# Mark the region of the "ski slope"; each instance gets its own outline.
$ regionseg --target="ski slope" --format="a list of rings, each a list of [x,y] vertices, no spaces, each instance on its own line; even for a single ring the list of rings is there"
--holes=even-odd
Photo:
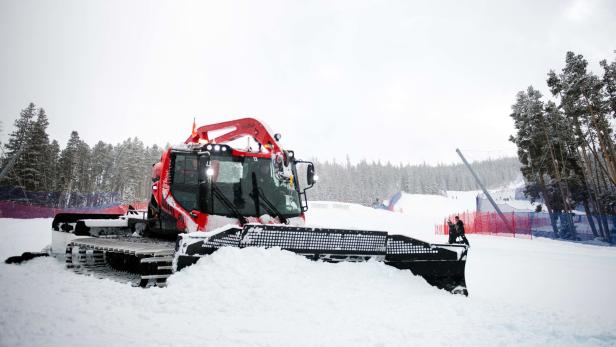
[[[616,249],[541,239],[531,240],[470,235],[471,246],[466,271],[470,297],[455,296],[427,285],[423,279],[376,262],[331,264],[312,262],[294,254],[276,249],[224,249],[171,277],[166,288],[139,289],[117,282],[74,274],[53,258],[39,258],[22,265],[0,264],[0,346],[132,345],[285,346],[345,345],[376,346],[408,345],[435,346],[611,346],[616,345],[616,275]],[[443,242],[443,236],[433,236],[433,225],[449,213],[459,212],[461,205],[475,203],[462,195],[456,197],[405,196],[404,213],[395,213],[349,204],[329,202],[313,202],[306,219],[309,224],[391,231]],[[0,219],[0,258],[42,248],[50,242],[49,219],[22,220]]]
[[[444,218],[453,213],[475,210],[477,191],[449,191],[444,195],[403,194],[396,204],[395,214],[389,211],[369,208],[354,204],[335,202],[311,202],[311,208],[307,215],[307,223],[319,226],[331,226],[335,227],[378,230],[410,236],[431,242],[445,242],[446,238],[434,234],[434,226],[438,223],[442,223]]]

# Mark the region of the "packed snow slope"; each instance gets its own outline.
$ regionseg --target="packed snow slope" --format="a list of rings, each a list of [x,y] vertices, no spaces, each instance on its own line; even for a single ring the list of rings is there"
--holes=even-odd
[[[431,345],[456,346],[578,346],[616,346],[616,275],[616,249],[541,239],[532,240],[470,235],[471,246],[467,266],[468,297],[455,296],[427,285],[423,279],[376,262],[331,264],[313,262],[291,253],[275,249],[224,249],[171,277],[166,288],[139,289],[117,282],[75,274],[65,269],[63,264],[52,258],[39,258],[22,265],[0,264],[0,346],[46,345],[51,346],[81,345],[88,346],[129,345],[204,345],[219,346],[242,345],[271,346],[357,345],[362,346]],[[407,204],[415,206],[399,214],[349,204],[325,202],[313,203],[307,218],[309,224],[391,231],[444,241],[443,236],[432,236],[434,223],[459,210],[436,197],[410,197]],[[0,219],[0,255],[2,259],[26,250],[39,250],[50,242],[50,219],[22,220]]]
[[[314,225],[347,228],[366,229],[387,231],[393,233],[407,235],[431,242],[444,242],[444,237],[434,235],[434,226],[438,223],[442,223],[444,218],[453,213],[475,210],[476,204],[475,198],[479,191],[449,191],[444,195],[403,194],[396,204],[395,213],[383,210],[368,208],[354,204],[335,202],[311,202],[311,208],[307,216],[307,222]]]

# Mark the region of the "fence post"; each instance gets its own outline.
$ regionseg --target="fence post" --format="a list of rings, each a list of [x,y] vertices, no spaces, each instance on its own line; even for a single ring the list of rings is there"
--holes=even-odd
[[[515,215],[515,211],[513,211],[512,214],[513,234],[514,239],[516,236],[516,226]]]
[[[534,217],[535,217],[533,212],[530,212],[526,215],[528,215],[527,224],[527,229],[532,240],[532,228],[534,221]]]

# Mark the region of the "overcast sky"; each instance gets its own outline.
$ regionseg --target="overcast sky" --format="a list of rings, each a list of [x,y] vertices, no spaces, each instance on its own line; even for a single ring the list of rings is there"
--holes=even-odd
[[[50,118],[49,134],[64,146],[72,129],[91,145],[99,140],[115,143],[136,135],[147,144],[179,143],[189,135],[194,116],[199,125],[247,116],[258,117],[283,136],[283,146],[296,150],[301,157],[368,159],[397,162],[457,162],[455,147],[465,149],[471,159],[516,152],[508,140],[514,129],[508,114],[516,92],[532,84],[546,94],[545,77],[550,68],[561,69],[568,49],[584,55],[597,73],[599,59],[613,60],[616,47],[616,1],[439,1],[282,1],[58,1],[0,0],[0,119],[4,125],[0,140],[5,141],[20,110],[31,101],[45,108]]]

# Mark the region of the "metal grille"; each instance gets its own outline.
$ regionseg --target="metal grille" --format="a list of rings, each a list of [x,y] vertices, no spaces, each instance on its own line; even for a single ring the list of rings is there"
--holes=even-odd
[[[421,243],[415,243],[402,240],[396,240],[389,238],[387,242],[387,254],[397,254],[395,255],[404,254],[423,254],[438,253],[438,250],[430,247],[428,245]]]
[[[70,244],[76,247],[82,247],[85,249],[91,249],[103,251],[110,251],[129,254],[137,255],[141,256],[146,255],[159,255],[174,254],[174,242],[138,237],[119,237],[113,238],[109,237],[91,238],[82,238],[74,239]]]
[[[239,247],[240,239],[240,231],[232,231],[230,232],[225,232],[214,236],[209,238],[203,243],[203,247],[207,247],[216,248],[231,246],[232,247]]]
[[[385,250],[387,237],[386,233],[378,232],[362,232],[328,229],[316,229],[285,227],[284,228],[278,227],[250,226],[245,229],[245,233],[241,241],[241,247],[257,246],[266,247],[280,247],[284,249],[299,251],[325,251],[329,253],[346,253],[382,254]]]

